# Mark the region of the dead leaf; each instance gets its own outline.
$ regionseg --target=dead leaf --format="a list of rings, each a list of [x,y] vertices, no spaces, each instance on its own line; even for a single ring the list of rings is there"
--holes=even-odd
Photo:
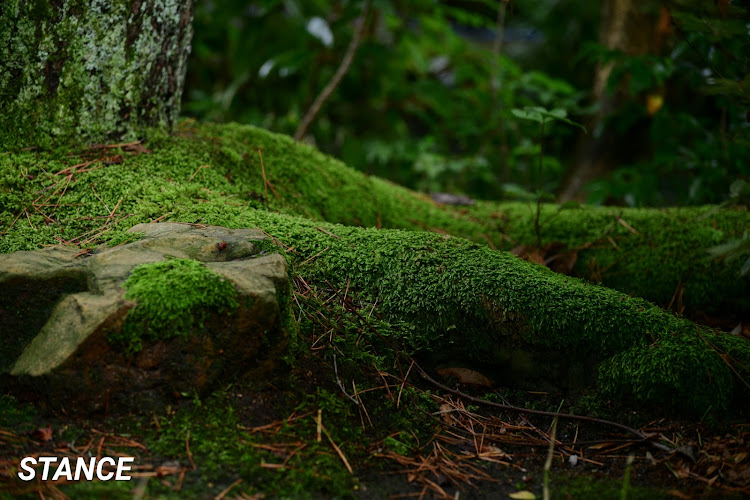
[[[657,112],[663,107],[664,101],[663,95],[656,93],[650,94],[647,97],[646,105],[649,116],[653,116]]]
[[[672,489],[667,492],[670,496],[674,496],[674,497],[686,500],[690,500],[692,497],[675,489]]]
[[[564,243],[560,242],[549,242],[541,248],[531,245],[518,245],[511,250],[511,253],[524,260],[544,265],[556,272],[567,275],[571,274],[578,258],[579,249],[568,249]]]
[[[447,424],[452,425],[453,421],[452,415],[451,414],[452,410],[451,406],[445,403],[444,403],[440,405],[440,412],[443,416],[443,419]]]
[[[53,431],[49,423],[46,428],[39,428],[35,429],[32,433],[32,437],[38,440],[43,441],[47,441],[51,440],[53,435]]]
[[[728,6],[730,2],[729,0],[717,0],[717,4],[721,15],[722,17],[726,17],[728,8]]]
[[[554,271],[561,274],[570,275],[578,259],[578,251],[574,250],[568,250],[546,258],[545,265]]]
[[[440,375],[447,378],[450,377],[455,377],[461,384],[472,385],[487,387],[491,387],[493,384],[486,376],[476,371],[467,368],[455,367],[451,367],[447,368],[443,368],[436,370]]]
[[[540,264],[544,264],[544,255],[543,250],[537,249],[533,246],[520,245],[515,247],[510,252],[515,255],[524,260]]]
[[[536,500],[536,496],[532,492],[526,491],[521,491],[509,494],[509,498],[516,500]]]
[[[671,31],[672,26],[670,13],[666,6],[662,6],[660,9],[660,13],[657,31],[662,35],[668,35]]]
[[[140,142],[137,143],[129,144],[122,147],[123,151],[131,152],[137,154],[151,154],[152,152],[151,150],[143,146]]]

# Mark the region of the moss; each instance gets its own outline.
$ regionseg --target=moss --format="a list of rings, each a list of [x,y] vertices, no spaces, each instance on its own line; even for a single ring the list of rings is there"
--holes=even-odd
[[[633,347],[617,354],[604,362],[600,369],[600,381],[606,394],[633,402],[642,402],[690,411],[695,414],[702,409],[704,414],[712,410],[724,411],[732,397],[732,373],[725,360],[702,341],[696,334],[672,333],[647,346]],[[747,355],[746,345],[741,354]]]
[[[711,258],[706,249],[740,236],[750,222],[750,215],[745,207],[717,210],[713,207],[691,207],[656,209],[609,207],[582,207],[575,209],[561,210],[553,205],[545,205],[542,211],[542,245],[558,242],[577,252],[578,259],[574,269],[575,275],[666,306],[679,295],[680,301],[689,308],[715,309],[723,303],[736,312],[750,307],[750,276],[741,277],[739,261],[733,264]],[[535,206],[521,203],[497,203],[481,202],[467,210],[473,218],[496,221],[498,230],[510,237],[500,247],[508,249],[515,245],[533,245],[537,242],[533,225]]]
[[[578,476],[558,474],[552,479],[550,487],[551,498],[556,499],[596,500],[607,498],[611,499],[620,498],[627,498],[631,500],[659,500],[668,496],[667,492],[659,488],[640,486],[631,486],[627,488],[627,494],[623,495],[623,482],[611,479],[593,479],[585,475]]]
[[[0,240],[0,252],[33,249],[63,239],[92,246],[82,235],[103,232],[101,239],[117,240],[132,225],[157,219],[232,227],[259,227],[277,239],[286,252],[294,274],[311,283],[349,289],[367,303],[375,305],[387,328],[411,352],[427,351],[456,353],[476,362],[496,362],[506,347],[534,346],[601,363],[598,379],[610,394],[657,405],[668,392],[670,401],[683,402],[695,413],[724,408],[739,394],[715,346],[740,361],[750,357],[747,341],[733,341],[664,312],[646,300],[564,276],[490,248],[502,245],[501,229],[519,241],[533,233],[529,208],[521,204],[481,204],[467,211],[437,206],[421,195],[376,178],[367,177],[291,139],[248,126],[197,125],[186,121],[175,136],[152,131],[148,143],[153,155],[121,151],[122,163],[94,162],[72,179],[54,173],[91,159],[42,151],[0,155],[0,221],[7,232]],[[565,241],[571,248],[600,240],[610,247],[581,251],[581,262],[619,271],[602,273],[605,283],[634,287],[650,298],[651,291],[667,302],[679,280],[686,286],[686,297],[709,301],[747,290],[747,280],[737,280],[735,266],[701,257],[705,248],[743,231],[749,221],[747,211],[700,208],[667,210],[583,209],[558,212],[556,207],[544,206],[543,241]],[[266,207],[264,182],[257,148],[262,148],[266,176],[272,185]],[[669,372],[659,349],[668,354],[688,383]],[[616,219],[615,215],[639,231],[635,235]]]
[[[96,498],[119,499],[124,500],[132,498],[133,486],[124,481],[110,481],[106,482],[94,481],[81,481],[79,482],[72,482],[64,486],[63,490],[65,495],[69,498],[85,498],[92,499]],[[28,498],[33,498],[30,494]]]
[[[9,428],[14,428],[17,430],[29,431],[33,423],[36,416],[36,410],[29,404],[20,402],[10,395],[6,394],[0,394],[0,427]]]
[[[127,291],[125,298],[137,302],[136,307],[129,312],[120,332],[112,333],[108,337],[110,341],[125,346],[126,353],[131,354],[142,350],[142,340],[161,340],[189,334],[194,327],[201,328],[208,315],[214,312],[223,313],[231,312],[238,307],[237,293],[232,284],[215,274],[199,262],[188,259],[172,259],[137,266],[123,285]]]
[[[271,241],[267,240],[256,240],[252,242],[258,256],[269,253],[277,253],[281,250],[277,244]]]
[[[394,452],[400,455],[408,456],[417,449],[415,440],[411,434],[404,432],[400,432],[394,436],[388,436],[384,441],[384,446]]]
[[[189,439],[192,460],[199,465],[198,473],[204,482],[195,496],[205,497],[208,489],[214,497],[239,476],[245,479],[245,484],[233,493],[244,490],[250,494],[260,493],[273,498],[298,498],[310,496],[312,492],[331,498],[351,498],[357,486],[357,479],[349,474],[339,458],[326,441],[316,442],[316,423],[312,416],[283,426],[273,434],[256,434],[241,425],[238,414],[230,404],[227,394],[219,392],[204,404],[197,400],[174,413],[158,419],[158,427],[150,430],[148,441],[151,452],[163,457],[187,462],[185,442]],[[347,455],[353,458],[352,451],[335,433],[339,426],[326,419],[329,430]],[[294,453],[285,461],[279,458],[279,452],[274,453],[274,444],[281,452],[282,457],[304,442],[304,453]],[[309,402],[303,409],[307,412],[310,408]],[[188,491],[181,495],[192,496]],[[278,467],[283,461],[285,466]],[[295,445],[288,448],[290,442]]]
[[[106,241],[107,247],[114,247],[134,242],[139,240],[143,238],[144,233],[132,233],[128,232],[126,233],[119,233],[114,237]]]
[[[311,262],[299,265],[294,269],[311,281],[317,276],[325,276],[328,282],[343,289],[349,283],[362,293],[363,300],[377,303],[386,320],[408,322],[398,333],[411,351],[431,349],[464,356],[476,362],[491,363],[499,345],[535,345],[573,353],[580,358],[613,359],[600,370],[600,379],[610,395],[617,397],[632,393],[637,403],[670,404],[701,414],[710,406],[716,410],[726,409],[733,396],[731,369],[711,345],[702,341],[699,335],[722,342],[731,337],[696,327],[693,323],[676,317],[641,299],[627,296],[612,290],[555,274],[544,268],[463,240],[431,234],[327,226],[336,238],[317,231],[306,221],[287,218],[272,223],[255,217],[256,222],[306,259],[323,252]],[[748,343],[738,338],[733,344],[733,356],[740,361],[750,354]]]
[[[508,249],[517,244],[533,244],[536,239],[533,228],[534,206],[518,203],[479,203],[470,208],[438,207],[427,197],[377,178],[367,177],[305,145],[300,145],[286,137],[248,126],[183,123],[180,134],[173,136],[151,131],[148,138],[153,155],[111,150],[106,155],[121,154],[122,164],[104,164],[95,161],[72,180],[53,173],[91,160],[90,153],[70,157],[54,152],[20,152],[0,157],[0,224],[14,229],[0,240],[0,253],[38,248],[43,244],[54,244],[95,229],[118,207],[100,240],[113,237],[135,224],[168,215],[162,220],[201,221],[227,225],[248,208],[265,208],[265,190],[257,148],[261,148],[267,177],[279,197],[269,188],[268,210],[284,214],[297,215],[315,221],[374,227],[428,231],[459,236],[492,247]],[[687,307],[709,308],[725,302],[733,312],[750,306],[750,276],[740,277],[741,260],[730,262],[711,259],[705,249],[740,236],[750,221],[750,214],[744,209],[715,210],[711,207],[660,209],[585,208],[559,211],[556,205],[543,206],[542,243],[559,242],[579,252],[575,275],[666,306],[681,286],[680,298]],[[639,234],[632,234],[616,217],[635,228]],[[81,213],[95,219],[81,220]],[[42,193],[49,194],[34,203]]]

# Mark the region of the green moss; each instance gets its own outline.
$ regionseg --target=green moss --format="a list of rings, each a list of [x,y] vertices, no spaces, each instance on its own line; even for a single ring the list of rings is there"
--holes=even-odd
[[[397,454],[407,456],[411,454],[416,448],[414,440],[410,433],[401,432],[394,436],[388,436],[384,441],[384,446]]]
[[[123,162],[116,164],[95,163],[72,179],[54,173],[82,162],[85,158],[42,151],[0,155],[0,222],[7,232],[0,240],[0,252],[33,249],[71,239],[104,231],[102,239],[118,240],[124,231],[138,223],[159,220],[221,225],[232,228],[259,227],[278,240],[294,272],[310,284],[348,289],[366,303],[374,305],[390,335],[402,342],[407,352],[431,351],[456,353],[475,362],[500,364],[503,349],[532,346],[603,364],[598,372],[599,381],[611,396],[632,397],[636,403],[662,404],[664,395],[702,415],[706,408],[725,409],[738,394],[727,364],[722,362],[715,346],[749,367],[750,351],[746,340],[731,341],[657,308],[647,300],[563,276],[489,247],[502,245],[504,231],[517,243],[533,234],[532,209],[522,204],[481,204],[465,210],[437,206],[423,196],[376,178],[367,177],[308,147],[260,129],[238,125],[196,125],[186,121],[178,135],[151,132],[148,144],[153,154],[122,153]],[[667,303],[679,282],[685,286],[684,302],[711,303],[730,297],[747,297],[748,280],[738,278],[739,261],[729,264],[708,259],[704,249],[743,232],[749,219],[747,211],[700,208],[665,210],[590,208],[558,212],[555,206],[544,206],[543,241],[562,241],[572,248],[598,242],[580,251],[581,266],[599,270],[604,283]],[[266,208],[264,182],[257,148],[262,148],[266,177],[273,185]],[[669,371],[659,350],[664,348],[680,377]],[[638,231],[631,233],[615,216]],[[699,341],[698,334],[711,339],[711,344]]]
[[[79,482],[72,482],[64,486],[62,490],[68,498],[95,499],[101,498],[126,500],[132,498],[133,487],[129,482],[121,481],[110,481],[106,482],[96,481],[81,481]],[[168,496],[160,498],[170,498]],[[151,489],[157,489],[152,487]]]
[[[750,307],[750,276],[741,277],[740,262],[729,263],[711,258],[707,249],[737,237],[750,225],[750,215],[744,207],[716,211],[714,207],[691,207],[656,209],[609,207],[582,207],[578,209],[561,210],[553,204],[542,208],[542,245],[558,241],[577,253],[578,259],[573,274],[666,306],[679,295],[680,302],[689,308],[712,309],[724,304],[736,312]],[[534,245],[536,241],[534,226],[535,205],[519,203],[495,203],[481,202],[467,210],[473,218],[496,221],[497,229],[510,237],[501,246],[507,250],[518,244]]]
[[[606,394],[635,402],[648,402],[652,404],[687,410],[696,413],[702,409],[704,414],[712,410],[724,411],[732,396],[732,373],[726,362],[694,333],[674,333],[660,337],[658,341],[648,346],[633,347],[617,354],[603,363],[600,369],[600,381]],[[743,354],[748,355],[745,347]]]
[[[611,479],[594,479],[586,475],[579,476],[556,474],[551,482],[550,486],[551,498],[556,499],[563,499],[590,500],[626,498],[630,500],[660,500],[668,496],[667,492],[660,488],[641,486],[628,486],[626,497],[622,497],[623,482]]]
[[[137,233],[124,232],[116,234],[116,236],[106,241],[107,247],[114,247],[134,242],[139,240],[144,237],[144,233]]]
[[[17,401],[13,396],[5,394],[0,394],[0,427],[13,428],[20,430],[28,431],[36,416],[36,411],[31,405]]]
[[[266,174],[279,196],[269,189],[268,210],[321,222],[446,233],[496,248],[509,249],[518,244],[533,244],[536,238],[533,230],[534,206],[518,203],[478,203],[471,208],[439,207],[427,197],[377,178],[367,177],[309,147],[295,143],[290,138],[248,126],[183,123],[180,135],[170,136],[152,130],[147,139],[153,154],[135,154],[121,151],[122,164],[91,164],[89,172],[77,173],[72,182],[56,172],[91,159],[52,152],[22,152],[0,156],[0,223],[4,228],[14,223],[13,229],[0,240],[0,253],[38,248],[43,244],[53,244],[96,229],[115,206],[119,207],[100,240],[113,237],[137,223],[161,219],[229,225],[248,208],[265,208],[265,190],[257,148],[261,148]],[[681,288],[680,300],[688,307],[708,308],[723,303],[736,312],[750,306],[750,276],[740,277],[741,261],[728,262],[711,259],[705,249],[740,236],[750,222],[750,214],[744,209],[715,210],[711,207],[664,209],[585,208],[559,211],[556,205],[543,206],[542,243],[559,242],[579,252],[574,274],[666,306]],[[637,230],[638,234],[630,232],[617,218]],[[35,204],[40,193],[49,193]],[[94,218],[85,221],[80,214]]]
[[[232,284],[209,270],[199,262],[188,259],[171,259],[137,266],[123,285],[127,291],[125,298],[137,302],[136,307],[129,312],[124,323],[121,331],[110,334],[109,340],[125,347],[126,353],[130,354],[142,350],[142,339],[161,340],[189,334],[195,327],[202,328],[202,324],[212,312],[225,313],[233,311],[238,307],[236,290]]]
[[[245,491],[251,494],[260,493],[273,498],[304,498],[314,493],[330,498],[351,498],[357,486],[357,479],[349,474],[338,456],[327,441],[316,442],[316,422],[312,416],[283,426],[274,434],[255,434],[241,427],[237,413],[230,404],[225,393],[216,393],[206,404],[196,401],[173,414],[158,419],[158,428],[150,430],[148,441],[150,450],[157,455],[187,463],[185,441],[189,439],[191,453],[203,483],[196,495],[204,498],[210,489],[213,497],[239,476],[246,481],[236,492]],[[290,443],[304,443],[304,453],[294,453],[286,461],[273,451],[274,444],[289,454],[294,447],[287,448]],[[354,460],[349,443],[338,440],[337,444]],[[326,424],[335,439],[339,421],[333,424],[328,419]],[[280,465],[284,461],[285,467],[265,467],[266,463]],[[192,496],[188,491],[185,496]]]
[[[673,405],[700,414],[710,407],[716,410],[726,409],[734,394],[731,369],[712,345],[701,340],[701,335],[719,345],[730,341],[734,358],[742,362],[750,353],[747,341],[698,327],[643,300],[557,274],[538,266],[460,239],[422,233],[325,226],[336,238],[316,230],[314,225],[300,219],[264,217],[254,213],[253,220],[300,255],[295,270],[311,282],[319,275],[343,290],[349,283],[361,293],[362,300],[378,304],[387,321],[402,322],[398,335],[411,352],[428,349],[464,356],[476,362],[493,363],[499,345],[532,345],[573,353],[580,359],[611,360],[600,369],[600,380],[610,396],[632,395],[638,404]],[[312,262],[299,263],[319,254]]]

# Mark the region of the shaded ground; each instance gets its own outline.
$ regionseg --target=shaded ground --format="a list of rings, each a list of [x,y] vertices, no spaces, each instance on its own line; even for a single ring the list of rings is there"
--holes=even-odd
[[[181,403],[156,415],[105,417],[88,420],[46,417],[4,395],[0,416],[0,491],[3,496],[45,498],[209,498],[337,497],[381,498],[432,497],[468,499],[502,498],[519,491],[531,491],[541,498],[552,419],[509,414],[476,405],[450,393],[432,388],[412,372],[406,382],[394,373],[378,372],[381,385],[347,391],[361,405],[349,400],[342,406],[336,374],[327,348],[315,347],[302,356],[293,371],[271,383],[243,382],[226,387],[205,399],[185,397]],[[651,440],[634,444],[626,434],[599,425],[561,421],[556,434],[549,485],[553,498],[618,498],[625,487],[629,498],[740,498],[750,493],[749,424],[727,423],[714,427],[659,419],[641,428]],[[13,478],[19,457],[32,455],[85,456],[91,453],[99,456],[136,455],[134,481],[129,483],[25,483]],[[556,410],[563,396],[497,390],[484,395],[488,400],[525,400],[530,407]],[[580,404],[570,411],[608,413],[612,408],[586,408]],[[620,414],[620,419],[636,421],[638,416]],[[662,450],[649,443],[667,445]]]

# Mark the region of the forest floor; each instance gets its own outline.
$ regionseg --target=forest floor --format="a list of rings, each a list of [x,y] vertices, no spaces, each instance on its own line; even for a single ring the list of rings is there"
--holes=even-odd
[[[544,498],[545,485],[555,499],[742,498],[750,496],[750,417],[746,400],[739,396],[728,413],[707,406],[704,416],[669,414],[669,404],[642,408],[589,393],[566,394],[543,387],[509,388],[501,382],[488,386],[475,366],[474,387],[459,376],[426,379],[406,351],[419,352],[422,331],[442,308],[464,326],[461,299],[478,291],[471,285],[426,296],[417,290],[402,306],[427,318],[390,329],[398,314],[378,318],[376,303],[354,300],[356,280],[347,275],[360,268],[360,280],[373,287],[384,277],[362,270],[393,263],[392,302],[399,300],[402,281],[420,277],[427,284],[444,271],[442,262],[432,262],[434,247],[451,257],[447,244],[434,238],[419,256],[423,228],[477,239],[494,228],[496,208],[487,206],[473,216],[460,219],[405,189],[357,173],[311,149],[253,127],[185,125],[180,135],[153,140],[149,150],[138,143],[100,147],[93,153],[61,158],[31,151],[5,158],[8,189],[17,199],[4,212],[10,226],[0,243],[5,253],[61,241],[58,227],[30,211],[53,204],[65,226],[67,244],[91,233],[119,237],[137,222],[169,220],[244,227],[263,226],[292,239],[285,241],[305,275],[296,273],[292,298],[299,332],[274,372],[262,379],[228,377],[209,394],[175,393],[175,404],[159,410],[121,414],[75,415],[60,408],[48,409],[31,394],[0,395],[0,498],[425,498]],[[730,279],[737,270],[703,257],[724,223],[730,236],[748,220],[746,212],[725,211],[710,221],[698,208],[675,214],[624,211],[622,217],[595,210],[561,211],[555,206],[547,208],[550,238],[605,221],[608,245],[621,250],[632,245],[635,270],[610,274],[649,278],[639,285],[648,292],[660,285],[681,309],[683,282],[669,277],[686,262],[704,294],[713,300]],[[31,456],[135,456],[131,482],[20,481],[19,459]],[[629,335],[625,319],[644,310],[620,309],[637,301],[609,295],[618,304],[605,331]],[[462,268],[446,258],[446,270],[488,273],[502,261],[481,254]],[[254,162],[256,150],[246,144],[261,145],[275,185]],[[677,379],[681,397],[692,396],[689,364]],[[389,251],[402,260],[370,258],[394,234]],[[353,238],[371,238],[370,251],[352,254]],[[546,303],[579,313],[589,296],[587,291],[573,309],[563,300]],[[740,321],[701,320],[697,322],[729,331]],[[386,229],[366,234],[329,222],[380,228],[384,220]],[[592,419],[555,418],[522,410],[567,413]],[[307,270],[328,265],[328,272],[342,270],[338,280]],[[648,257],[663,247],[669,250],[649,268]],[[540,299],[559,283],[545,277]],[[596,238],[582,240],[567,247],[589,249]],[[526,307],[523,285],[513,297]],[[525,264],[519,271],[538,278],[539,273]],[[654,354],[649,360],[659,368],[667,362]],[[587,321],[575,321],[567,328],[575,333]],[[564,260],[583,262],[575,251]],[[269,202],[268,188],[282,192]],[[99,198],[113,199],[111,211]],[[697,363],[705,349],[688,359]],[[594,307],[584,320],[602,312]],[[662,229],[673,218],[671,233]],[[492,221],[480,226],[473,218]],[[310,220],[291,217],[304,213]]]
[[[202,399],[186,393],[179,403],[159,414],[107,416],[50,416],[9,396],[0,397],[0,498],[296,498],[542,498],[546,481],[552,498],[569,499],[604,498],[746,498],[750,493],[750,419],[700,423],[662,418],[637,426],[649,439],[641,441],[611,426],[560,419],[556,427],[550,418],[504,412],[456,394],[471,388],[453,392],[432,387],[412,370],[404,377],[378,371],[382,384],[365,391],[354,388],[346,393],[355,397],[343,407],[337,369],[321,350],[312,350],[298,358],[292,370],[281,371],[268,381],[241,381]],[[132,482],[20,481],[16,476],[20,458],[26,456],[135,456]],[[565,395],[497,389],[475,395],[492,402],[523,401],[528,408],[598,414],[631,426],[643,421],[643,414],[617,412],[583,396],[573,407],[563,402]]]

